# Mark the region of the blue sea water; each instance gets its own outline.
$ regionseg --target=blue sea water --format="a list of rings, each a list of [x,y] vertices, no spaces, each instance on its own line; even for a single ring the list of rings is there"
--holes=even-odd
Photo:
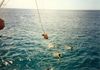
[[[67,10],[40,10],[42,20],[42,24],[44,27],[49,36],[49,38],[48,40],[42,39],[44,38],[40,35],[43,33],[42,30],[41,25],[39,21],[38,14],[36,10],[28,10],[22,9],[24,10],[14,9],[4,9],[0,11],[0,17],[4,19],[5,21],[5,27],[4,29],[0,31],[0,70],[100,70],[100,11],[98,10],[71,10],[65,11]],[[60,52],[61,54],[61,58],[58,59],[54,57],[53,53],[55,53],[56,52]],[[57,47],[51,47],[53,48],[48,47],[48,44],[52,43],[52,44]],[[66,49],[69,47],[68,46],[73,48],[71,49]]]

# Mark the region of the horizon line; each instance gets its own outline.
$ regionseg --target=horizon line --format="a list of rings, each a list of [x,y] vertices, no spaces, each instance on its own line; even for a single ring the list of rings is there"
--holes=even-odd
[[[100,10],[100,9],[39,9],[40,10]],[[37,10],[37,9],[29,8],[0,8],[3,9],[25,9],[29,10],[27,9],[31,10],[34,9],[32,10]]]

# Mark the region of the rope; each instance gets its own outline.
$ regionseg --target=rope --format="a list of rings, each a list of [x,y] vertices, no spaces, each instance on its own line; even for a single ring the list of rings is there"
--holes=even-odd
[[[0,4],[0,8],[1,8],[5,1],[6,0],[2,0],[2,2]]]
[[[44,32],[45,34],[44,26],[43,28],[41,16],[39,10],[37,1],[35,0],[38,13],[39,17],[39,21],[40,21],[43,33]]]
[[[2,2],[0,4],[0,14],[4,13],[3,12],[1,9],[1,8],[5,8],[8,3],[10,0],[2,0]]]
[[[8,3],[10,0],[7,0],[3,5],[2,7],[5,8]]]

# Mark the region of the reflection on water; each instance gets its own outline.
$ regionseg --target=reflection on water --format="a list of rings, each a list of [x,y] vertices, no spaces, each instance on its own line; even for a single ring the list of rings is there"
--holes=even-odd
[[[100,69],[100,30],[99,26],[100,26],[99,22],[100,18],[100,14],[99,11],[54,11],[55,10],[43,11],[42,9],[41,13],[43,25],[45,29],[49,35],[49,40],[44,40],[41,35],[42,33],[41,27],[39,22],[38,21],[38,16],[36,10],[13,10],[5,9],[7,10],[3,10],[3,14],[4,15],[0,14],[2,18],[4,18],[6,22],[6,26],[4,30],[0,31],[0,69],[3,70],[48,70],[96,70]]]

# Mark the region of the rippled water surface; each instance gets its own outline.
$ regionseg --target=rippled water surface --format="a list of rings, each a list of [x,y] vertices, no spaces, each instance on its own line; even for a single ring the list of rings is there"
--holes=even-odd
[[[36,10],[27,10],[9,9],[4,9],[6,10],[1,10],[0,15],[5,21],[6,27],[5,26],[4,30],[0,31],[0,70],[100,70],[100,11],[91,11],[93,10],[85,11],[78,11],[50,10],[40,10],[41,13],[42,23],[45,29],[49,36],[49,39],[47,40],[43,39],[42,35],[41,37],[42,32],[41,23],[40,25],[38,15]],[[56,58],[57,53],[60,53],[61,55],[60,59]]]

